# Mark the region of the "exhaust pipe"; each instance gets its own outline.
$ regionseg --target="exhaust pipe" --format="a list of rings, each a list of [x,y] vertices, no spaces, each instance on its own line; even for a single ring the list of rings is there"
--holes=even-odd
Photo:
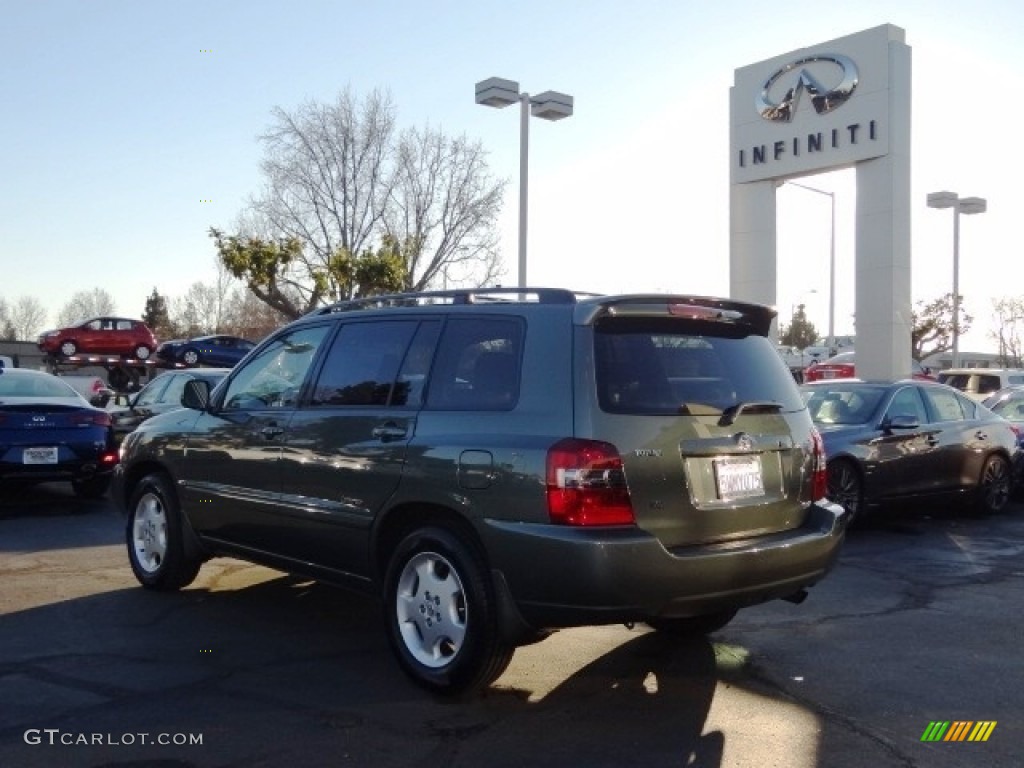
[[[794,604],[800,604],[805,601],[808,596],[808,592],[805,588],[800,590],[789,595],[782,597],[781,599]]]

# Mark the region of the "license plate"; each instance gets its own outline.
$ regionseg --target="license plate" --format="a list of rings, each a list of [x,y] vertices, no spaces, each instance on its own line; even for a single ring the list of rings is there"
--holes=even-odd
[[[831,370],[821,372],[824,379],[832,379],[836,378],[836,372]]]
[[[720,499],[733,499],[764,495],[764,486],[761,459],[757,454],[752,456],[721,458],[714,460],[715,477],[718,495]]]
[[[50,464],[58,464],[58,448],[54,447],[35,447],[23,449],[23,464],[27,465]]]

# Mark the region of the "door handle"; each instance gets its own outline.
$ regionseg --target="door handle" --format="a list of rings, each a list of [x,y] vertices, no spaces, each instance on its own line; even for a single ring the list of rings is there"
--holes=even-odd
[[[385,442],[403,438],[407,435],[407,429],[392,422],[387,422],[372,429],[372,436]]]
[[[265,440],[274,440],[283,433],[284,429],[281,427],[274,425],[269,425],[262,428],[260,431]]]
[[[936,446],[939,442],[938,438],[933,435],[929,435],[926,439],[927,444],[932,447]]]
[[[989,438],[986,432],[982,430],[978,430],[975,434],[976,439],[981,441],[985,441]]]

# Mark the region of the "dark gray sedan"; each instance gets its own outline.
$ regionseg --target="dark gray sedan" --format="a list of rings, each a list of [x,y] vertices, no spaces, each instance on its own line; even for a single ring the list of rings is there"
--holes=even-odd
[[[979,514],[999,513],[1008,502],[1011,490],[1011,468],[1018,450],[1017,435],[1009,422],[948,386],[917,380],[886,382],[844,380],[809,383],[800,387],[813,421],[823,436],[827,458],[828,496],[856,517],[886,503],[912,499],[958,497],[967,501],[970,509]]]
[[[166,372],[159,375],[128,400],[126,407],[112,409],[111,414],[115,436],[118,442],[127,434],[151,417],[168,411],[182,408],[181,398],[187,381],[198,379],[206,381],[212,390],[231,370],[227,368],[205,368]]]

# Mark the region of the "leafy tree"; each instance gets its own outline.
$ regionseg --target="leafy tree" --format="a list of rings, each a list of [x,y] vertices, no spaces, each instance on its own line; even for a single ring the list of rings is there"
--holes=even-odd
[[[166,298],[159,293],[155,287],[146,301],[144,311],[141,319],[153,332],[158,339],[166,339],[173,338],[176,334],[176,329],[170,318]]]
[[[28,341],[34,340],[42,330],[47,318],[47,312],[39,300],[31,296],[22,296],[10,307],[8,319],[13,339]]]
[[[66,327],[87,319],[98,316],[115,314],[116,310],[116,305],[111,295],[104,289],[97,287],[89,291],[80,291],[75,293],[58,314],[58,326]]]
[[[804,304],[799,304],[792,317],[790,325],[780,334],[779,340],[781,344],[796,347],[801,350],[815,343],[818,337],[818,333],[814,326],[807,318]]]
[[[993,307],[997,321],[998,327],[996,331],[990,332],[990,336],[998,345],[999,364],[1006,367],[1020,367],[1024,356],[1024,342],[1022,342],[1022,330],[1024,330],[1024,300],[1017,298],[1001,298],[993,301]]]
[[[953,322],[953,294],[950,292],[934,300],[917,302],[912,313],[912,355],[914,359],[920,360],[952,349],[952,341],[954,333]],[[963,297],[959,296],[959,335],[964,335],[969,331],[973,318],[963,310]]]
[[[296,317],[323,303],[384,291],[425,288],[451,271],[476,284],[492,282],[499,269],[495,228],[506,183],[490,178],[482,146],[463,137],[451,138],[432,128],[396,132],[394,107],[389,98],[376,90],[360,102],[347,89],[331,104],[308,102],[292,112],[275,107],[272,128],[261,137],[264,149],[262,169],[266,187],[250,204],[234,232],[210,229],[221,260],[235,277],[244,280],[253,294],[286,317]]]

